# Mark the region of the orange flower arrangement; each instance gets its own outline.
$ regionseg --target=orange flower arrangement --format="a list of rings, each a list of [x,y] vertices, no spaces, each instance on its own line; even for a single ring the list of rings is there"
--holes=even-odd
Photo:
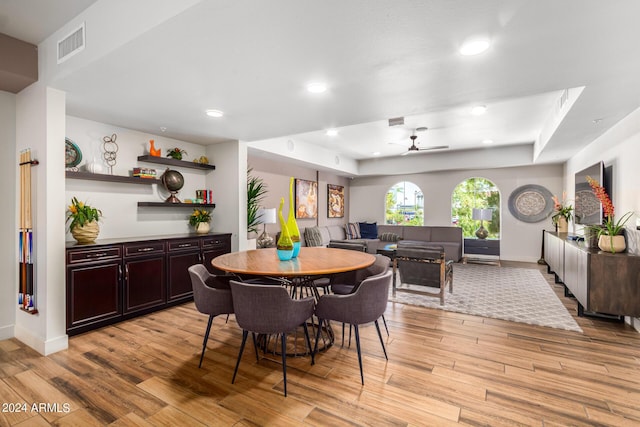
[[[605,219],[603,224],[604,228],[599,228],[598,235],[605,235],[614,236],[620,234],[624,226],[628,220],[633,214],[633,212],[629,212],[625,214],[616,222],[614,218],[615,210],[612,202],[605,190],[598,182],[589,176],[586,177],[586,178],[593,191],[600,201],[602,205]]]

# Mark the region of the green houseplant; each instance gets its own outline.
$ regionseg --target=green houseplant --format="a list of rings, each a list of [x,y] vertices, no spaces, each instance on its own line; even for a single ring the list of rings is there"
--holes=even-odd
[[[247,233],[257,233],[259,224],[258,211],[261,202],[267,194],[267,187],[262,178],[252,175],[252,168],[247,169]]]
[[[71,221],[69,225],[69,228],[73,237],[80,243],[91,243],[95,241],[99,233],[99,227],[98,222],[102,214],[101,210],[95,208],[80,201],[75,197],[73,197],[67,211],[67,222]]]

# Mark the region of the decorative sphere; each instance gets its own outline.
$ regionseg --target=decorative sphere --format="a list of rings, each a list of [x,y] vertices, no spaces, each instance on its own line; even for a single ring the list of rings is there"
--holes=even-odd
[[[173,192],[177,192],[183,187],[184,183],[184,178],[182,174],[176,170],[172,170],[168,169],[162,176],[161,180],[163,185],[168,191]]]

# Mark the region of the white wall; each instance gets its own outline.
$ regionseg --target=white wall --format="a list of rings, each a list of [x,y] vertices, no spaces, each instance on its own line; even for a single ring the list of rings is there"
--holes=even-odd
[[[622,120],[608,131],[570,159],[566,164],[565,174],[566,190],[573,199],[575,192],[575,173],[599,161],[603,161],[606,166],[613,166],[613,191],[610,195],[615,208],[616,219],[627,212],[634,211],[635,215],[628,221],[627,226],[633,228],[640,224],[638,219],[640,214],[640,169],[637,164],[640,157],[640,107]],[[640,331],[640,319],[626,319]]]
[[[1,203],[0,208],[0,243],[0,269],[3,273],[3,279],[0,283],[0,340],[14,336],[15,311],[17,304],[18,281],[17,276],[17,233],[16,205],[12,203]],[[16,128],[15,95],[4,91],[0,91],[0,147],[3,147],[5,155],[0,156],[0,180],[3,184],[2,194],[5,201],[16,200],[17,172],[17,164],[19,157],[19,152],[16,148],[15,136]]]
[[[45,355],[67,348],[68,343],[65,328],[65,263],[64,240],[64,201],[63,197],[64,179],[64,166],[62,159],[65,129],[65,94],[40,83],[34,83],[16,95],[16,151],[31,147],[32,158],[39,160],[40,164],[32,169],[32,202],[34,242],[34,273],[36,290],[35,295],[37,314],[28,314],[16,308],[15,337]]]
[[[263,158],[252,156],[249,160],[248,166],[253,169],[253,174],[263,179],[267,187],[268,192],[261,206],[278,209],[281,196],[285,199],[283,214],[286,220],[289,208],[289,189],[290,177],[318,182],[318,214],[317,218],[298,218],[297,222],[300,229],[313,226],[340,225],[346,223],[349,215],[348,207],[350,179],[327,172]],[[345,216],[341,218],[327,218],[327,184],[340,185],[345,186]],[[267,232],[273,236],[280,230],[280,224],[267,224]],[[259,227],[261,234],[263,226]]]
[[[136,202],[143,201],[163,202],[169,195],[162,185],[143,185],[66,179],[66,203],[69,204],[73,196],[101,210],[104,216],[100,223],[100,239],[136,236],[152,236],[191,232],[188,222],[188,217],[192,211],[188,208],[165,207],[138,207]],[[107,166],[101,158],[104,151],[102,147],[103,137],[116,133],[118,148],[113,174],[129,176],[135,166],[155,168],[159,177],[168,166],[159,164],[138,162],[137,157],[148,153],[150,139],[155,139],[155,148],[161,148],[163,158],[169,148],[178,147],[187,151],[187,155],[182,159],[190,161],[203,155],[208,155],[210,164],[216,164],[216,156],[213,150],[207,152],[203,146],[136,131],[108,124],[67,116],[66,121],[67,125],[66,136],[77,144],[84,156],[80,168],[94,161],[100,162],[106,174]],[[185,185],[177,196],[182,200],[195,198],[195,190],[207,188],[214,190],[214,200],[220,189],[221,180],[207,180],[207,175],[216,173],[203,170],[171,166],[171,169],[178,170],[184,177]],[[67,225],[66,241],[73,241]],[[213,230],[218,231],[214,220]]]
[[[476,170],[460,170],[380,177],[356,178],[351,182],[349,203],[350,209],[349,220],[353,222],[362,221],[384,223],[385,211],[385,196],[390,187],[401,181],[410,181],[418,185],[424,194],[425,214],[425,225],[451,225],[451,198],[454,188],[464,180],[473,177],[481,177],[490,180],[498,187],[501,197],[501,258],[507,260],[535,262],[541,257],[542,229],[553,229],[550,219],[537,223],[525,223],[513,217],[508,211],[508,199],[512,192],[522,185],[535,184],[545,187],[553,194],[561,194],[563,186],[563,169],[561,165],[542,165],[525,167]]]

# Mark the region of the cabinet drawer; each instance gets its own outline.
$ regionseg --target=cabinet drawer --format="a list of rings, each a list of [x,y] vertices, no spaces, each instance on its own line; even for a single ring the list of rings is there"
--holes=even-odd
[[[121,258],[122,254],[121,246],[112,246],[110,247],[101,247],[73,250],[67,250],[67,265],[82,263],[110,260]]]
[[[218,248],[223,249],[229,247],[230,251],[230,239],[227,237],[207,237],[202,239],[202,244],[203,248],[212,249]]]
[[[168,249],[170,252],[177,251],[192,249],[200,249],[200,241],[197,239],[189,239],[187,240],[172,240],[168,242]]]
[[[124,249],[125,257],[133,256],[148,255],[155,254],[164,253],[165,249],[165,244],[161,241],[150,241],[146,242],[131,244],[125,244]]]

